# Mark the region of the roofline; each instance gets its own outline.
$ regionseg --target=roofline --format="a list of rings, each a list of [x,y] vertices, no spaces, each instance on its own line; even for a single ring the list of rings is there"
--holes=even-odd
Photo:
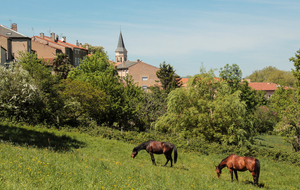
[[[37,43],[43,45],[49,46],[51,48],[60,50],[60,49],[48,44],[48,45],[42,43],[37,41],[33,41],[31,42]],[[68,47],[67,46],[67,48],[68,48]]]
[[[66,42],[64,42],[60,40],[57,41],[60,42],[60,43],[59,42],[58,44],[62,45],[60,44],[61,43],[74,47],[75,48],[86,50],[88,51],[88,49],[81,47],[79,47],[73,44]],[[38,37],[42,39],[49,38],[51,42],[52,41],[53,42],[51,39],[51,38],[52,37],[44,36],[44,38]],[[56,44],[57,42],[55,42]]]
[[[0,25],[1,26],[9,30],[11,30],[11,31],[16,33],[24,37],[31,38],[26,36],[25,35],[20,33],[5,26],[1,24]]]

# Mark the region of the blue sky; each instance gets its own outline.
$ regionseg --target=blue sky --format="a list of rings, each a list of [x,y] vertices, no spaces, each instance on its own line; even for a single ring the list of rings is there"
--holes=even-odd
[[[66,36],[68,42],[76,45],[76,39],[81,43],[88,43],[95,46],[103,46],[110,59],[113,60],[121,28],[125,45],[128,52],[128,59],[132,61],[140,59],[147,63],[157,67],[164,61],[172,66],[181,77],[198,74],[202,63],[206,69],[219,69],[227,64],[238,64],[243,73],[243,77],[250,75],[253,71],[262,69],[269,66],[275,67],[281,70],[290,71],[294,66],[289,60],[300,48],[300,0],[294,0],[205,0],[181,1],[177,0],[151,1],[132,0],[90,1],[67,0],[63,1],[52,0],[52,1],[17,0],[6,1],[0,0],[1,7],[0,16],[0,24],[10,27],[10,23],[17,23],[19,32],[30,37],[44,32],[48,37],[51,31],[60,36]],[[217,77],[220,72],[216,71]]]

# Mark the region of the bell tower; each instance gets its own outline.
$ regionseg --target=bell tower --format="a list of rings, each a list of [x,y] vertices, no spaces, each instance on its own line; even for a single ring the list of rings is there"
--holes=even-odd
[[[115,62],[123,62],[127,61],[127,51],[125,47],[121,31],[120,33],[117,49],[115,51]]]

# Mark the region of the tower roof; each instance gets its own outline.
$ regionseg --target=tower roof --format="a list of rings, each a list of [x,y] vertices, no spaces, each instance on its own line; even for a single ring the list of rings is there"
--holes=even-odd
[[[120,34],[118,44],[116,51],[117,52],[127,52],[126,48],[125,47],[122,35],[121,31]]]

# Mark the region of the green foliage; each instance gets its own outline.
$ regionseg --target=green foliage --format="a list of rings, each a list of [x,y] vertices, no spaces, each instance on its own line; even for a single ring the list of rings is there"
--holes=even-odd
[[[168,93],[176,88],[179,88],[182,84],[180,81],[180,77],[176,74],[174,69],[173,68],[170,64],[166,64],[165,61],[161,64],[160,63],[160,68],[156,73],[156,74],[159,79],[158,83],[159,81],[161,84],[164,91],[165,89],[166,93]]]
[[[293,147],[296,152],[300,151],[300,122],[299,124],[300,116],[300,110],[299,112],[300,107],[299,103],[296,103],[295,101],[295,103],[288,106],[287,105],[282,115],[282,120],[276,125],[276,129],[275,130],[279,132],[283,135],[285,136],[285,140],[290,143]]]
[[[224,68],[220,68],[220,77],[230,86],[231,90],[232,94],[233,93],[239,90],[241,91],[241,95],[240,96],[241,100],[245,102],[247,106],[247,110],[249,113],[253,112],[258,105],[265,105],[267,102],[266,98],[264,98],[264,94],[261,92],[256,93],[256,91],[250,87],[248,86],[248,82],[244,80],[241,84],[242,72],[237,64],[232,64],[232,66],[231,67],[228,63]]]
[[[225,68],[220,68],[219,74],[220,78],[224,79],[224,80],[229,82],[232,83],[239,83],[241,81],[242,77],[242,72],[237,64],[233,64],[230,66],[229,64],[225,64],[227,65],[223,67]]]
[[[20,65],[16,64],[14,65],[10,65],[8,69],[0,65],[0,110],[1,115],[10,118],[15,118],[18,120],[32,122],[36,122],[36,116],[40,110],[39,106],[41,102],[39,94],[40,94],[39,90],[35,82],[31,77],[27,71],[23,69]]]
[[[77,80],[72,81],[68,79],[64,81],[61,85],[63,90],[60,92],[64,98],[65,104],[62,114],[67,119],[65,120],[70,120],[74,122],[79,118],[86,118],[91,117],[96,121],[103,120],[105,112],[108,106],[107,101],[107,97],[105,93],[100,90],[93,88],[89,83],[80,81],[75,81]]]
[[[138,107],[138,111],[137,114],[141,121],[143,121],[144,125],[146,129],[150,129],[152,123],[156,121],[159,117],[165,114],[167,105],[166,106],[166,101],[167,95],[164,90],[160,90],[157,86],[155,87],[150,87],[150,91],[148,92],[144,92],[141,96],[141,97],[140,101],[136,103]]]
[[[54,123],[59,124],[59,115],[64,105],[62,100],[59,94],[58,84],[60,83],[60,77],[57,75],[52,75],[49,68],[46,67],[46,63],[43,62],[42,59],[37,59],[37,54],[22,53],[19,58],[20,62],[19,63],[24,69],[28,71],[29,75],[34,79],[36,85],[40,92],[39,96],[40,96],[42,102],[43,103],[39,105],[40,111],[37,111],[35,114],[39,116],[39,122],[45,122],[49,124],[53,124]]]
[[[253,82],[269,82],[282,85],[283,86],[294,86],[295,83],[297,79],[293,76],[292,72],[288,71],[283,71],[271,66],[267,67],[266,67],[261,70],[256,70],[250,75],[244,78],[250,79],[252,83]]]
[[[87,56],[77,68],[73,70],[69,73],[69,78],[72,80],[76,80],[86,82],[92,85],[96,89],[100,90],[106,94],[107,98],[106,98],[108,106],[104,109],[104,118],[101,117],[97,119],[98,124],[107,123],[111,126],[116,123],[120,126],[128,128],[132,127],[132,122],[137,125],[139,122],[136,118],[136,108],[133,102],[136,102],[143,90],[135,84],[132,80],[132,78],[128,76],[124,78],[119,77],[116,70],[113,65],[108,62],[108,58],[106,54],[102,52],[97,52],[89,57]]]
[[[168,110],[166,114],[158,119],[154,126],[156,130],[169,133],[180,133],[181,137],[188,138],[192,136],[199,136],[210,142],[217,142],[225,144],[248,145],[251,143],[251,139],[253,135],[253,129],[251,123],[247,120],[246,113],[246,104],[240,99],[241,91],[231,92],[231,88],[227,84],[217,81],[214,77],[212,69],[210,72],[194,76],[193,78],[189,80],[188,88],[181,88],[173,90],[168,96],[167,101],[167,106]]]
[[[72,67],[71,62],[67,54],[59,53],[58,55],[57,53],[53,61],[53,71],[56,72],[54,73],[60,77],[60,78],[65,79],[68,77],[68,74]]]
[[[100,52],[98,53],[104,52],[104,47],[100,46],[93,46],[90,44],[86,43],[81,46],[84,48],[86,48],[88,45],[88,53],[91,54],[98,52]]]
[[[259,133],[267,133],[273,131],[274,128],[277,123],[278,119],[278,116],[276,112],[272,110],[272,108],[265,106],[261,106],[256,108],[253,114],[252,120],[253,124],[253,126],[257,131]]]
[[[297,89],[297,98],[300,99],[300,87],[299,89],[300,85],[300,49],[295,53],[295,57],[290,58],[289,60],[294,63],[295,69],[292,69],[292,73],[296,79],[297,79],[296,84],[298,88]]]

